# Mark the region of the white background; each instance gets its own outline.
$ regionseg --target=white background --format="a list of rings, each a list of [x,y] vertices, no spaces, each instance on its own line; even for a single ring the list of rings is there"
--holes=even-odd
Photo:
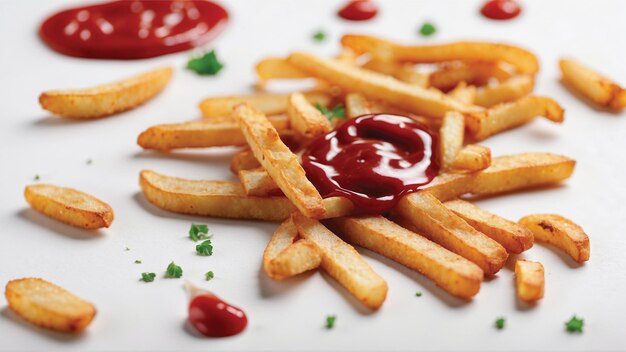
[[[67,5],[60,1],[1,1],[0,10],[0,285],[14,278],[34,276],[48,279],[93,302],[99,311],[87,332],[74,338],[29,327],[7,310],[4,297],[0,297],[0,349],[11,350],[375,350],[626,350],[623,319],[626,312],[626,228],[624,224],[625,183],[626,115],[599,111],[574,98],[558,83],[557,58],[569,54],[626,84],[624,35],[626,31],[626,1],[524,1],[523,16],[507,23],[488,21],[477,14],[481,1],[384,1],[379,18],[367,23],[347,23],[334,16],[340,1],[233,1],[226,4],[233,18],[226,31],[212,44],[227,66],[217,77],[199,77],[183,68],[189,53],[129,62],[76,59],[55,54],[40,42],[36,34],[37,26],[47,15]],[[566,108],[566,122],[560,126],[541,120],[486,141],[495,155],[527,151],[548,151],[567,155],[579,161],[574,176],[561,187],[479,201],[482,207],[513,220],[530,213],[553,212],[567,216],[582,225],[591,238],[591,261],[580,267],[558,251],[537,245],[522,256],[543,262],[546,269],[546,296],[535,308],[516,302],[510,262],[494,279],[487,281],[471,303],[454,299],[420,275],[369,251],[361,251],[368,261],[388,282],[390,292],[380,312],[367,312],[328,276],[316,273],[279,283],[270,281],[261,270],[261,254],[276,224],[199,218],[166,213],[145,202],[137,183],[139,170],[150,169],[166,174],[199,179],[235,179],[226,169],[232,150],[182,152],[166,155],[143,151],[134,143],[138,134],[152,124],[199,119],[198,101],[207,96],[251,92],[255,61],[267,55],[284,55],[296,49],[330,55],[337,52],[340,35],[350,32],[371,33],[416,44],[463,39],[484,39],[511,42],[529,48],[539,56],[542,66],[535,93],[552,96]],[[37,98],[42,90],[85,87],[123,77],[166,63],[177,68],[173,80],[160,96],[137,110],[91,122],[74,122],[53,117],[38,107]],[[37,173],[43,182],[73,187],[98,196],[113,206],[116,217],[111,228],[93,232],[72,228],[48,219],[28,209],[21,192]],[[204,339],[185,329],[186,299],[181,280],[161,278],[166,267],[173,259],[184,268],[184,276],[246,310],[250,323],[243,335],[222,339]],[[198,257],[187,234],[191,222],[209,224],[215,248],[213,257]],[[586,319],[584,335],[565,333],[564,324],[574,313]],[[425,40],[416,31],[426,19],[436,24],[437,34]],[[329,32],[328,41],[319,45],[309,38],[319,28]],[[158,277],[152,284],[138,281],[141,271],[155,271]],[[323,328],[326,314],[337,314],[336,328],[330,331]],[[507,327],[500,332],[492,326],[497,317],[506,316]],[[202,282],[205,271],[214,270],[216,278],[208,283]]]

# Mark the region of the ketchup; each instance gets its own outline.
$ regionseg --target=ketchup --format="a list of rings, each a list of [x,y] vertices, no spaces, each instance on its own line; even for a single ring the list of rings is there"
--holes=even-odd
[[[416,191],[433,180],[439,170],[436,148],[436,140],[426,127],[407,117],[387,114],[368,114],[348,121],[335,130],[314,140],[304,152],[302,156],[302,164],[307,176],[324,197],[339,196],[348,198],[356,205],[357,211],[363,214],[380,214],[392,208],[404,194]]]
[[[353,0],[344,6],[338,13],[339,16],[344,19],[354,21],[364,21],[369,20],[376,16],[378,12],[377,6],[372,2],[368,0]]]
[[[514,0],[490,0],[485,3],[481,9],[482,15],[488,18],[496,20],[506,20],[514,18],[518,16],[521,12],[521,8],[518,3]]]
[[[40,36],[47,45],[56,51],[69,56],[104,59],[137,59],[153,57],[186,50],[206,44],[223,30],[228,19],[228,14],[225,9],[213,2],[201,0],[186,1],[166,0],[134,0],[132,1],[116,1],[69,9],[56,13],[44,21],[40,28]]]
[[[235,335],[243,331],[247,325],[247,319],[246,315],[242,310],[227,303],[210,293],[202,293],[193,297],[189,305],[188,312],[188,318],[191,324],[202,334],[208,337],[225,337]]]

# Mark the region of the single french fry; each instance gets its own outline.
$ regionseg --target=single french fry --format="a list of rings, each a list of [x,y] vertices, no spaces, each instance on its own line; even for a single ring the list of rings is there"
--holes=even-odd
[[[70,333],[78,333],[84,330],[91,322],[97,313],[94,306],[64,289],[52,283],[39,278],[23,278],[9,281],[6,286],[5,293],[9,308],[19,316],[30,323],[43,328],[56,331]]]
[[[333,228],[338,228],[342,238],[355,245],[369,249],[387,257],[423,274],[449,293],[465,299],[469,299],[478,293],[483,276],[482,270],[475,264],[416,233],[410,231],[380,216],[370,216],[366,217],[346,217],[329,220]]]
[[[464,147],[458,152],[452,164],[452,168],[457,170],[472,171],[479,171],[488,168],[491,164],[491,150],[487,147],[476,144],[472,144]]]
[[[302,93],[292,93],[288,99],[287,115],[293,129],[298,133],[306,138],[314,138],[323,134],[327,133],[332,129],[328,118],[309,102]]]
[[[256,66],[256,71],[259,78],[264,80],[269,79],[301,79],[310,78],[310,75],[288,63],[284,58],[266,58],[258,62]]]
[[[544,294],[545,278],[543,265],[541,263],[527,260],[516,260],[515,268],[515,272],[517,292],[518,297],[523,301],[530,302],[535,302],[543,298]]]
[[[479,87],[476,91],[473,103],[477,105],[489,108],[501,103],[511,102],[519,99],[531,93],[534,87],[534,80],[532,76],[528,75],[516,75],[494,86]]]
[[[66,188],[48,184],[27,185],[24,192],[25,199],[33,209],[51,218],[73,226],[88,229],[96,229],[110,226],[114,219],[113,209],[106,203],[90,195],[71,188]]]
[[[446,94],[451,97],[464,104],[468,104],[469,105],[474,104],[476,93],[477,90],[475,86],[471,85],[467,85],[463,80],[455,88]]]
[[[339,238],[318,221],[306,217],[299,213],[294,213],[292,217],[298,229],[300,236],[312,242],[316,247],[322,258],[321,267],[350,292],[353,296],[370,309],[378,309],[384,302],[387,292],[387,283],[374,271],[354,248]]]
[[[385,61],[373,59],[365,63],[362,67],[369,70],[391,76],[401,81],[423,87],[427,87],[429,83],[429,75],[425,73],[416,71],[414,68],[409,65],[403,64],[399,64],[395,62]]]
[[[364,115],[371,114],[370,105],[366,98],[362,94],[356,93],[348,93],[345,98],[345,104],[346,114],[347,118],[351,119],[360,116]]]
[[[291,277],[309,270],[316,269],[321,263],[321,257],[313,243],[307,240],[302,239],[298,239],[298,231],[290,216],[282,223],[274,233],[263,254],[263,267],[266,274],[271,278],[275,280],[282,280]]]
[[[543,116],[552,121],[560,124],[564,118],[564,109],[555,101],[549,97],[529,96],[520,99],[514,102],[500,104],[490,109],[484,114],[472,114],[466,116],[466,122],[467,128],[471,135],[477,140],[483,140],[490,136],[498,133],[524,124],[529,122],[538,116]]]
[[[450,169],[463,145],[464,133],[464,116],[458,112],[452,111],[445,114],[439,133],[439,153],[441,169],[445,171]]]
[[[208,98],[202,101],[199,106],[204,118],[211,119],[217,117],[228,117],[232,116],[233,107],[243,103],[248,103],[257,110],[267,115],[276,115],[286,113],[288,104],[288,95],[270,94],[260,94],[258,95],[222,97],[214,97]],[[328,94],[321,92],[308,92],[304,94],[312,104],[319,104],[325,106],[330,103],[331,98]]]
[[[236,153],[231,160],[230,169],[234,174],[238,175],[240,170],[250,170],[260,168],[261,166],[257,159],[254,156],[250,149],[246,148]]]
[[[590,259],[590,248],[589,239],[587,235],[580,226],[568,219],[559,215],[551,214],[537,214],[526,216],[519,220],[519,223],[532,231],[537,242],[543,242],[551,244],[564,251],[580,264]]]
[[[490,78],[505,79],[509,77],[509,73],[501,68],[501,63],[496,61],[453,61],[451,62],[443,62],[438,65],[437,69],[429,74],[429,85],[443,91],[448,91],[458,86],[463,83],[480,86],[489,83]]]
[[[518,254],[532,247],[534,240],[533,233],[528,229],[516,223],[491,213],[469,202],[460,199],[456,199],[443,203],[447,207],[473,227],[501,244],[508,252]]]
[[[259,169],[247,170],[239,170],[238,175],[245,192],[249,196],[260,196],[283,195],[280,189],[264,169],[258,168]]]
[[[74,119],[93,119],[111,115],[132,109],[146,102],[163,90],[170,80],[173,71],[171,66],[157,69],[116,82],[85,89],[45,91],[39,96],[39,102],[43,109],[63,117]]]
[[[576,61],[569,59],[561,59],[559,62],[563,82],[582,95],[597,105],[617,110],[625,109],[626,105],[626,90],[612,80],[583,65]]]

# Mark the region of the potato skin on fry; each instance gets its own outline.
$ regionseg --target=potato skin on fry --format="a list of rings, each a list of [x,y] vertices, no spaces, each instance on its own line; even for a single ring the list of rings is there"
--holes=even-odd
[[[536,214],[526,216],[519,220],[519,223],[532,231],[537,242],[545,242],[553,245],[565,251],[573,259],[579,263],[583,263],[589,260],[590,254],[590,245],[588,236],[579,225],[568,219],[562,216],[554,214]]]
[[[78,333],[85,329],[91,323],[97,311],[94,306],[60,287],[54,284],[39,278],[24,278],[9,281],[5,288],[5,295],[10,309],[19,316],[25,320],[40,327],[61,332]]]

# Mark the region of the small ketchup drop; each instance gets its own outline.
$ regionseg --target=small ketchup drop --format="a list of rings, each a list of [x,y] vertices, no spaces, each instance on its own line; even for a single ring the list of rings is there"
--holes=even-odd
[[[481,9],[482,15],[490,19],[499,20],[508,20],[517,17],[521,12],[521,8],[519,4],[514,0],[490,0],[485,3]]]
[[[191,288],[192,294],[188,309],[188,319],[195,329],[203,335],[209,337],[226,337],[235,335],[240,333],[246,328],[248,320],[244,311],[222,300],[210,292],[199,290],[195,288]]]
[[[353,0],[344,6],[338,13],[339,16],[344,19],[354,21],[364,21],[369,20],[376,16],[378,12],[378,8],[372,1],[366,0]]]

